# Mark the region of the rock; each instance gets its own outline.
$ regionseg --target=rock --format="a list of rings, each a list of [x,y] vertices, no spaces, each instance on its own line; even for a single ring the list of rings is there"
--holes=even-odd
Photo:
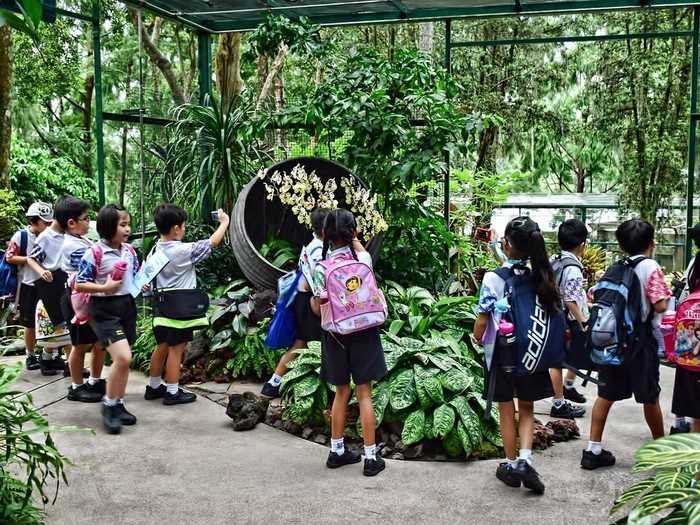
[[[545,426],[553,432],[553,442],[561,442],[580,437],[579,429],[577,423],[573,420],[554,420],[547,423]]]
[[[233,429],[236,431],[241,431],[254,429],[259,421],[258,413],[252,413],[245,417],[235,420],[234,419]]]
[[[389,444],[390,443],[390,439],[391,433],[382,426],[378,431],[379,440],[385,444]]]
[[[418,443],[420,444],[410,446],[406,448],[403,454],[406,459],[416,459],[422,457],[423,453],[423,443]]]
[[[184,366],[188,366],[207,353],[208,349],[208,341],[206,337],[201,336],[188,343],[182,362]]]
[[[234,430],[248,430],[254,428],[258,422],[265,420],[269,403],[269,400],[263,399],[259,399],[257,395],[251,392],[246,392],[243,394],[230,394],[226,413],[233,421]]]
[[[385,441],[393,446],[396,446],[400,439],[399,435],[392,433],[391,433],[388,440]]]
[[[388,446],[385,446],[380,448],[378,452],[381,457],[386,458],[391,457],[394,452],[392,448]]]
[[[391,456],[391,459],[398,460],[402,460],[404,459],[404,455],[401,453],[397,453],[399,452],[395,453]]]
[[[250,321],[255,324],[272,315],[273,308],[277,300],[277,293],[273,290],[268,290],[264,291],[258,292],[252,296],[252,311],[250,317]]]
[[[313,441],[318,444],[325,445],[327,442],[327,436],[323,434],[318,434],[314,437]]]
[[[278,420],[274,422],[273,427],[279,429],[281,429],[282,425],[282,421],[280,420]]]
[[[434,458],[435,461],[447,461],[447,456],[443,454],[436,454]]]
[[[308,440],[309,440],[314,431],[313,429],[309,427],[305,427],[302,432],[301,435],[302,438]]]
[[[554,440],[554,432],[551,428],[544,426],[540,424],[535,424],[533,434],[533,449],[544,450],[550,446],[551,446]]]
[[[394,446],[394,448],[398,451],[402,453],[407,449],[407,447],[402,441],[398,440]]]

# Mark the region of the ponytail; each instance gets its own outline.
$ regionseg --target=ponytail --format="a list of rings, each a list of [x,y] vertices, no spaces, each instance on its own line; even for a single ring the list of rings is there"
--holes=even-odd
[[[528,253],[531,262],[533,279],[536,287],[536,292],[544,308],[549,314],[560,310],[561,306],[560,296],[555,282],[554,273],[547,255],[545,243],[542,233],[538,230],[531,232]]]
[[[356,229],[356,225],[354,217],[350,211],[342,209],[336,209],[328,213],[324,221],[323,229],[324,239],[322,257],[325,259],[331,245],[340,246],[348,246],[354,258],[357,260],[357,256],[352,245]]]

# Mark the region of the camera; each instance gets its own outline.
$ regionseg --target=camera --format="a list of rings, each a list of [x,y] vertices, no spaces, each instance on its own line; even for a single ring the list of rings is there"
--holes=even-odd
[[[211,213],[211,217],[212,221],[219,221],[219,215],[218,211],[214,211],[212,212]]]
[[[491,233],[489,229],[479,227],[475,229],[474,238],[479,241],[485,242],[489,242],[491,237]]]

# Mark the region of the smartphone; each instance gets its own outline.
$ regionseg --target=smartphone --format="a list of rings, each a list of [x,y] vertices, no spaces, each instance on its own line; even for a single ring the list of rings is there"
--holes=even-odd
[[[485,228],[477,228],[475,229],[474,238],[477,240],[484,242],[489,242],[491,237],[491,233],[489,229]]]
[[[214,211],[212,212],[211,213],[211,217],[212,221],[219,221],[219,215],[218,211]]]

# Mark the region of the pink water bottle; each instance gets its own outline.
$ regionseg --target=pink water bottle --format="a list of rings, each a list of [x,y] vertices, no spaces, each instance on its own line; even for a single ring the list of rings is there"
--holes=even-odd
[[[517,340],[513,324],[505,319],[501,319],[499,323],[498,335],[496,342],[496,351],[498,361],[502,370],[507,373],[511,373],[516,369],[517,361]]]
[[[126,262],[120,259],[115,265],[112,271],[111,276],[114,281],[121,281],[126,273],[128,266]]]

